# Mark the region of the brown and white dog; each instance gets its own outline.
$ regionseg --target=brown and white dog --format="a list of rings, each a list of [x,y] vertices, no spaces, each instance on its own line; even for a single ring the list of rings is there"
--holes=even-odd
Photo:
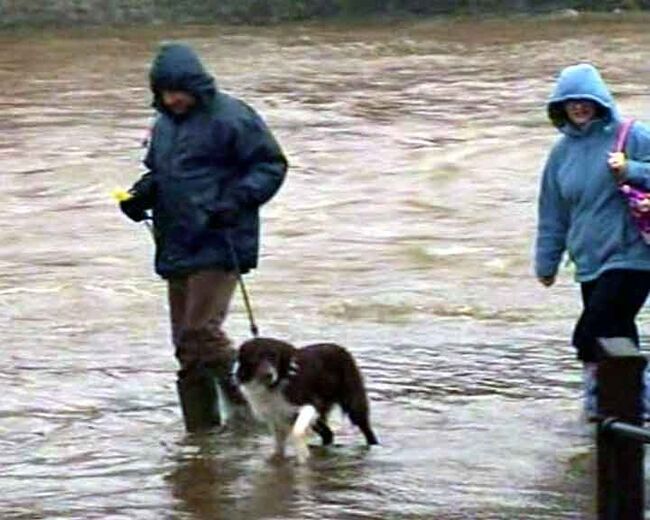
[[[370,426],[368,400],[362,376],[351,354],[341,346],[334,344],[317,344],[298,349],[285,342],[268,338],[257,338],[246,342],[240,347],[234,374],[255,415],[270,426],[275,436],[275,458],[284,458],[287,438],[291,437],[296,449],[298,461],[304,463],[310,454],[305,439],[310,427],[321,437],[324,445],[333,443],[334,435],[327,423],[330,411],[336,404],[363,433],[369,446],[379,443]]]

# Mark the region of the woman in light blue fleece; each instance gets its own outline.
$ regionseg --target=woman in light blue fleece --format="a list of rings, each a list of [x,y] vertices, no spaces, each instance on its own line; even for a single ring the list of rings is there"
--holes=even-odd
[[[584,308],[573,333],[573,343],[577,350],[578,359],[584,363],[586,398],[585,404],[588,415],[595,413],[595,368],[597,360],[595,337],[631,337],[638,346],[639,337],[635,320],[650,291],[650,247],[644,243],[616,183],[624,181],[639,187],[650,188],[650,129],[636,122],[630,132],[625,150],[627,159],[623,160],[616,154],[612,154],[618,129],[622,122],[613,98],[597,69],[586,63],[563,69],[548,105],[548,114],[552,123],[563,134],[552,149],[544,169],[539,200],[539,214],[535,261],[536,276],[547,287],[553,285],[563,253],[567,250],[576,267],[576,279],[581,285]]]

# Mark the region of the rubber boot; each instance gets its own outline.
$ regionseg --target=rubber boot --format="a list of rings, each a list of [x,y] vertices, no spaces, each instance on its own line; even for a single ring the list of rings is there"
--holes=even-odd
[[[235,349],[222,347],[218,348],[208,342],[204,342],[202,346],[201,358],[212,375],[216,384],[221,406],[221,418],[223,424],[230,424],[234,426],[250,426],[254,419],[249,405],[236,382],[232,371],[235,363],[236,353]]]
[[[193,432],[205,431],[221,424],[218,394],[214,378],[210,370],[200,363],[179,372],[177,383],[177,388],[185,425],[187,432]]]

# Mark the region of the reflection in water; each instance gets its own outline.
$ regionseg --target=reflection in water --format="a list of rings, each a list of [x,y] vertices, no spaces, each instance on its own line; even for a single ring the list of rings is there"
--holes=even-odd
[[[242,518],[321,518],[329,508],[335,515],[341,515],[346,503],[350,506],[355,502],[352,498],[363,481],[367,464],[368,449],[343,449],[344,453],[336,453],[314,446],[311,460],[304,466],[296,466],[293,460],[270,463],[262,454],[268,455],[268,449],[258,444],[251,446],[246,436],[223,433],[219,436],[194,437],[184,443],[184,449],[191,448],[192,452],[176,456],[173,469],[165,478],[171,489],[172,496],[178,501],[176,507],[179,514],[187,514],[191,518],[208,520]],[[237,448],[239,454],[233,456],[233,447]],[[258,454],[249,453],[248,450],[260,450]],[[225,457],[223,447],[228,446]],[[324,508],[317,512],[315,508]]]
[[[104,518],[461,519],[568,519],[590,517],[590,435],[578,422],[578,372],[566,339],[577,311],[578,295],[567,274],[553,291],[542,291],[531,278],[529,263],[539,168],[556,135],[545,120],[543,106],[557,70],[582,58],[601,65],[626,113],[650,120],[646,51],[650,35],[637,24],[589,22],[549,24],[514,22],[453,24],[431,23],[371,27],[195,28],[137,28],[113,31],[0,34],[0,236],[0,387],[0,517],[5,518]],[[271,444],[269,436],[225,434],[185,439],[176,400],[172,351],[168,337],[163,285],[150,272],[151,241],[146,230],[125,221],[109,197],[111,190],[134,181],[150,116],[146,71],[157,41],[180,38],[196,46],[222,86],[254,104],[266,117],[290,155],[293,168],[280,196],[265,211],[263,265],[248,281],[263,333],[301,343],[333,339],[353,350],[366,375],[380,447],[367,452],[358,433],[344,423],[335,449],[317,449],[308,467],[267,465]],[[236,341],[247,337],[245,317],[239,305],[227,325]],[[576,464],[575,453],[586,453],[584,464]]]

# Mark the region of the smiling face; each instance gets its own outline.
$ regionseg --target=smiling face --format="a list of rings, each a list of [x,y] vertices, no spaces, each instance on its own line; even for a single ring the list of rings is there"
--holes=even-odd
[[[590,100],[582,99],[573,99],[565,102],[564,106],[568,119],[574,125],[578,127],[582,127],[592,121],[596,117],[597,111],[597,107],[596,103]]]

